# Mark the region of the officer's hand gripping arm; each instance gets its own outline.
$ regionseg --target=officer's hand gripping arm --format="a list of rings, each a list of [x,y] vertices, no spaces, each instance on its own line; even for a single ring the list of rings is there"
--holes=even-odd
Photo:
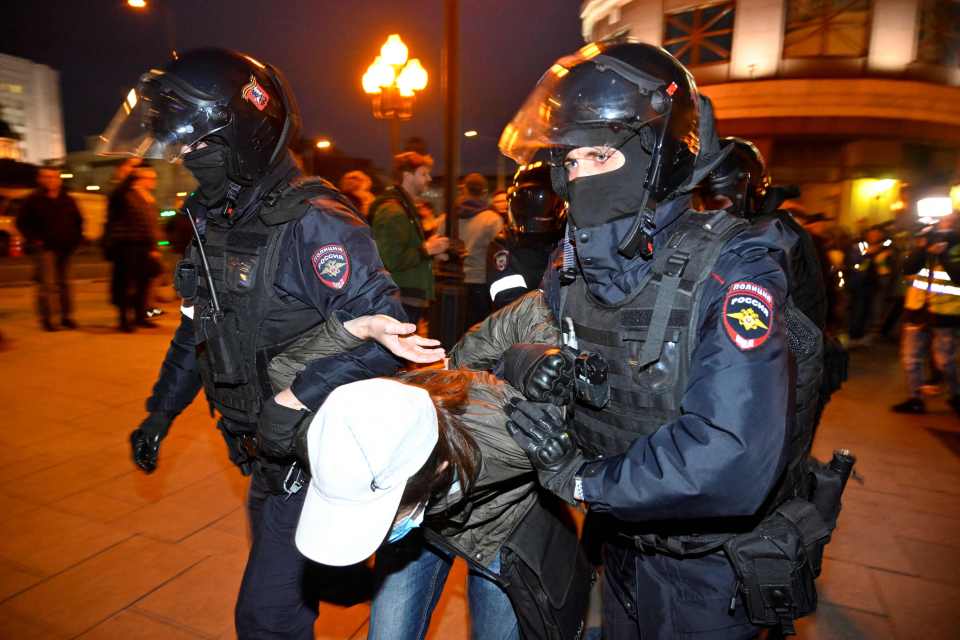
[[[573,395],[573,355],[557,347],[543,344],[517,344],[510,348],[503,356],[503,378],[521,392],[529,399],[538,402],[550,402],[560,406],[568,405]]]
[[[347,317],[382,314],[397,318],[405,318],[397,287],[383,268],[369,229],[349,217],[313,212],[306,215],[290,235],[278,275],[278,288],[316,307],[325,318],[341,311]],[[311,410],[316,410],[334,388],[346,383],[395,373],[401,361],[377,343],[369,341],[347,352],[317,359],[307,364],[292,383],[291,390],[298,399]],[[350,269],[345,282],[339,286],[332,286],[322,281],[311,262],[315,248],[340,243]]]
[[[585,461],[566,428],[566,421],[562,409],[550,403],[537,403],[523,400],[514,402],[506,408],[508,417],[507,430],[527,455],[536,471],[541,485],[571,504],[575,504],[574,492],[575,478]]]

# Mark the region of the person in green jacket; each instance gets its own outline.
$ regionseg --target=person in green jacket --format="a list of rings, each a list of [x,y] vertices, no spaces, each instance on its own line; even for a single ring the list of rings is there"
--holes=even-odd
[[[426,239],[414,201],[430,184],[433,161],[430,156],[412,152],[405,152],[395,156],[393,162],[394,185],[370,205],[370,222],[381,259],[401,291],[401,300],[409,321],[415,324],[424,315],[434,297],[434,278],[432,264],[434,256],[440,256],[446,252],[449,246],[449,238],[438,234]]]

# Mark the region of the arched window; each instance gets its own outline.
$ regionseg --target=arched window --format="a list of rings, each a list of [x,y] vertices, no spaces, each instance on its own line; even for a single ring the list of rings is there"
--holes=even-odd
[[[724,2],[700,7],[676,13],[666,14],[665,18],[663,46],[685,65],[694,66],[726,62],[730,60],[735,12],[735,2]]]
[[[871,11],[871,0],[786,0],[786,18],[783,58],[836,57],[865,57],[868,49]]]

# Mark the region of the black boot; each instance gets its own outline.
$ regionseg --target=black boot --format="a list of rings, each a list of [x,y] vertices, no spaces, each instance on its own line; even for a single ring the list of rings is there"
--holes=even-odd
[[[925,414],[926,412],[923,400],[916,398],[910,398],[902,402],[892,406],[891,411],[904,414]]]

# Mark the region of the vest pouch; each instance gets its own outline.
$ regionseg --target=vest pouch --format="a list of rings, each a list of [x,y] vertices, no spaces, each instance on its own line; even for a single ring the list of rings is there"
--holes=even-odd
[[[210,363],[214,383],[218,385],[237,385],[246,383],[247,379],[242,362],[242,346],[239,339],[239,322],[236,314],[227,312],[221,319],[204,318],[202,325],[202,334],[205,339],[205,347]]]
[[[255,285],[260,261],[258,254],[252,254],[231,252],[225,259],[225,283],[228,291],[239,293],[245,293],[251,290]]]
[[[814,582],[819,562],[817,555],[829,538],[829,530],[814,506],[805,500],[796,499],[787,502],[766,518],[753,531],[733,537],[724,544],[724,549],[738,578],[738,588],[751,623],[761,626],[778,627],[785,636],[795,634],[793,621],[816,611],[817,595]]]
[[[195,299],[198,291],[199,273],[197,266],[194,262],[185,259],[179,261],[176,266],[173,285],[176,292],[184,301],[192,303]]]

